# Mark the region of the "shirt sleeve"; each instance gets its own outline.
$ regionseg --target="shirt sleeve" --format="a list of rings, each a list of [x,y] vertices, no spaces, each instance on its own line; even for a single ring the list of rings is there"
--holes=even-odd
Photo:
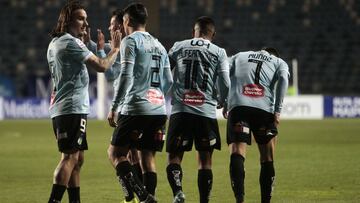
[[[218,74],[219,78],[218,79],[218,83],[217,88],[218,86],[219,99],[220,105],[224,105],[226,103],[229,91],[230,86],[229,69],[229,64],[227,55],[224,49],[222,49],[221,52],[219,59],[220,60],[218,68]]]
[[[131,84],[133,77],[133,72],[135,61],[135,40],[131,38],[126,38],[122,41],[120,49],[121,60],[120,77],[120,81],[115,92],[111,108],[112,111],[116,111],[116,110],[125,96],[127,91],[127,90]]]
[[[179,43],[177,42],[175,42],[172,48],[169,50],[168,55],[170,59],[171,60],[176,61],[177,55],[177,48]]]
[[[164,64],[163,77],[164,81],[164,82],[162,86],[162,91],[163,89],[164,94],[167,94],[169,90],[173,83],[172,73],[171,72],[169,58],[165,51]]]
[[[74,38],[72,39],[71,39],[67,46],[67,53],[69,57],[76,61],[84,62],[85,61],[93,55],[93,54],[80,39]]]
[[[276,89],[275,108],[275,113],[281,113],[282,108],[283,104],[283,100],[286,94],[288,86],[288,82],[290,74],[289,75],[289,70],[288,66],[285,62],[281,60],[280,63],[278,71],[278,80],[276,85]]]
[[[126,63],[128,63],[135,64],[136,50],[136,43],[134,39],[129,37],[126,37],[121,43],[120,50],[121,64]]]

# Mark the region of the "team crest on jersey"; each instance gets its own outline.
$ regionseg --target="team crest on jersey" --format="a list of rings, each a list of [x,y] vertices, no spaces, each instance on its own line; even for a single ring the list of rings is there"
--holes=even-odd
[[[189,92],[185,92],[183,98],[183,102],[188,105],[196,106],[204,104],[205,100],[205,98],[204,94],[198,91],[187,91]]]
[[[80,48],[84,49],[86,46],[80,39],[76,38],[75,41],[80,47]]]
[[[156,105],[160,105],[164,104],[164,96],[161,91],[160,91],[156,89],[149,89],[147,92],[146,97],[149,102]]]
[[[262,85],[256,84],[247,84],[249,85],[243,86],[243,95],[251,97],[263,97],[264,95],[264,87],[260,86]]]

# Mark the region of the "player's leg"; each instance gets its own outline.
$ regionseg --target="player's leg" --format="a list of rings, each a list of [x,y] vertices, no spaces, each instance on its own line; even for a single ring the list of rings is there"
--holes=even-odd
[[[140,136],[139,132],[136,128],[139,124],[136,116],[128,116],[120,115],[117,122],[118,124],[114,131],[111,142],[108,149],[108,156],[111,163],[116,170],[116,174],[121,185],[123,189],[125,196],[131,195],[133,191],[138,197],[141,202],[147,199],[149,195],[141,181],[137,176],[135,171],[133,167],[127,158],[127,153],[128,155],[130,145],[138,140]],[[151,202],[156,202],[155,200]],[[152,196],[149,197],[152,198]]]
[[[274,120],[274,115],[270,113],[266,112],[262,110],[257,110],[253,113],[257,115],[258,119],[255,123],[254,131],[254,137],[258,145],[260,156],[261,169],[259,179],[261,191],[261,203],[269,203],[271,198],[275,176],[274,164],[273,163],[276,138],[278,132]]]
[[[65,191],[70,178],[72,172],[74,168],[78,161],[79,150],[75,152],[71,153],[64,152],[62,155],[61,159],[56,168],[54,172],[54,176],[52,190],[48,203],[55,203],[60,202]]]
[[[231,184],[236,200],[237,203],[241,203],[244,202],[245,189],[244,185],[245,175],[245,169],[244,165],[246,154],[246,150],[247,144],[243,142],[237,142],[229,145],[230,153],[230,163],[229,170],[230,174]]]
[[[212,167],[212,151],[198,151],[197,155],[198,163],[198,187],[200,199],[200,203],[208,203],[210,198],[210,194],[212,187],[213,180]]]
[[[189,114],[183,113],[177,113],[170,116],[169,124],[166,142],[166,150],[168,153],[168,165],[166,169],[168,182],[173,192],[174,200],[173,198],[173,203],[181,203],[185,202],[185,195],[183,191],[182,185],[182,181],[183,173],[181,165],[182,159],[183,159],[184,151],[190,151],[192,147],[193,140],[190,136],[192,125],[191,125],[193,117]]]
[[[136,173],[136,174],[141,181],[143,178],[143,174],[142,169],[140,163],[139,151],[135,148],[131,148],[127,155],[128,159],[134,168],[134,169]]]
[[[80,151],[87,150],[86,131],[86,115],[75,114],[66,115],[60,116],[53,118],[53,127],[54,133],[57,139],[59,151],[62,152],[61,160],[59,162],[55,170],[52,191],[48,202],[60,202],[68,184],[73,171],[79,163],[79,159],[81,159],[84,157],[80,157]]]
[[[142,168],[143,172],[144,170],[143,177],[143,182],[145,187],[150,194],[155,195],[155,192],[157,184],[157,177],[155,161],[155,156],[156,152],[155,151],[145,150],[141,150],[140,153],[140,157],[141,157],[140,161]]]
[[[169,152],[168,155],[168,165],[166,169],[168,182],[173,192],[174,199],[173,203],[181,203],[185,201],[185,196],[183,192],[182,183],[183,172],[182,171],[181,163],[184,153],[185,152]]]
[[[230,174],[231,184],[234,194],[237,203],[240,203],[244,201],[245,190],[244,188],[245,172],[244,165],[246,154],[246,146],[251,144],[251,135],[249,125],[245,120],[247,120],[247,111],[242,110],[240,107],[236,107],[229,112],[228,120],[227,125],[227,142],[229,146],[230,154],[230,163],[229,170]]]
[[[80,170],[84,162],[84,151],[79,151],[78,163],[75,166],[71,174],[70,180],[69,180],[68,185],[67,192],[68,190],[69,203],[80,203]]]
[[[192,126],[195,134],[194,138],[195,142],[195,149],[197,150],[198,170],[198,187],[200,199],[200,203],[205,203],[209,202],[211,189],[212,189],[213,178],[212,169],[212,154],[215,149],[221,150],[221,142],[218,124],[216,119],[214,119],[196,115],[194,118],[196,119],[195,126]]]
[[[264,203],[269,203],[272,195],[274,181],[275,179],[275,171],[273,162],[274,160],[274,154],[276,139],[276,137],[273,137],[268,143],[264,144],[258,144],[258,146],[260,154],[260,158],[261,168],[259,180],[261,189],[261,202]]]

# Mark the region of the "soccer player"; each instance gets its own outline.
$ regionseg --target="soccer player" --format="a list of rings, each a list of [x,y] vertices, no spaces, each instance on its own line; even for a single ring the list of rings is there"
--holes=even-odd
[[[227,109],[224,110],[224,117],[228,116],[227,129],[227,142],[231,153],[230,164],[230,174],[232,187],[237,203],[244,202],[244,180],[245,174],[244,167],[244,163],[246,152],[246,146],[251,144],[251,135],[252,133],[259,148],[260,156],[261,169],[260,173],[261,202],[266,203],[270,202],[275,174],[273,160],[278,125],[280,120],[280,114],[282,107],[283,99],[287,91],[289,74],[288,65],[279,56],[277,50],[273,48],[264,48],[263,50],[255,51],[241,52],[230,58],[230,74],[231,86],[228,101],[228,106],[229,112],[227,116]]]
[[[119,78],[121,68],[120,63],[120,54],[113,65],[109,69],[105,71],[105,75],[107,82],[113,82],[114,93],[116,91],[119,83],[120,77]],[[118,30],[122,33],[122,36],[126,36],[123,27],[123,10],[118,9],[113,12],[110,20],[110,24],[108,29],[110,33],[114,32]],[[138,152],[135,147],[130,149],[127,156],[130,162],[133,166],[139,179],[142,180],[142,170],[140,165]],[[98,34],[97,47],[97,55],[102,58],[106,56],[105,52],[110,52],[110,44],[105,42],[105,38],[101,30],[98,30]],[[125,197],[124,203],[138,203],[138,200],[134,196],[132,189],[126,185],[121,185],[124,191]],[[112,121],[112,114],[110,114],[109,121],[110,127],[116,127]],[[121,111],[121,105],[118,105],[117,113]]]
[[[89,76],[87,70],[88,66],[99,72],[104,72],[109,66],[113,64],[119,51],[121,36],[120,32],[113,32],[111,50],[105,59],[97,58],[93,53],[89,51],[80,39],[85,34],[85,30],[88,25],[86,12],[83,6],[77,2],[72,1],[65,5],[61,10],[57,25],[51,33],[52,39],[49,45],[47,53],[47,58],[54,88],[52,93],[49,112],[52,119],[53,127],[61,157],[58,165],[55,170],[51,195],[48,202],[51,203],[60,202],[67,187],[70,203],[80,203],[80,169],[84,160],[84,150],[87,150],[86,131],[87,115],[89,112],[89,97],[88,92]]]
[[[157,202],[154,197],[157,180],[155,164],[155,153],[162,150],[166,117],[165,101],[164,96],[172,84],[172,78],[169,61],[166,51],[159,41],[149,34],[145,28],[148,15],[145,6],[139,3],[132,3],[124,9],[123,24],[125,32],[127,35],[122,41],[120,49],[121,61],[121,70],[119,82],[108,118],[111,125],[116,125],[108,151],[109,157],[115,169],[120,182],[131,187],[141,202]],[[144,185],[134,174],[133,168],[126,156],[129,150],[135,145],[140,151],[141,164],[143,171],[143,177]],[[115,123],[114,117],[120,102],[123,99],[121,111]]]
[[[212,185],[212,154],[214,149],[220,150],[221,145],[220,141],[220,137],[216,115],[216,107],[224,105],[228,96],[229,84],[229,66],[226,51],[211,42],[215,35],[215,25],[213,20],[208,17],[204,16],[197,19],[193,28],[193,38],[178,42],[176,42],[169,52],[169,56],[171,64],[174,69],[174,83],[171,90],[172,100],[172,109],[166,142],[166,150],[168,154],[167,176],[174,195],[173,203],[181,203],[185,201],[185,196],[182,190],[182,174],[181,162],[185,151],[190,151],[195,141],[195,147],[198,152],[198,187],[200,195],[200,203],[204,203],[209,202],[209,198]]]

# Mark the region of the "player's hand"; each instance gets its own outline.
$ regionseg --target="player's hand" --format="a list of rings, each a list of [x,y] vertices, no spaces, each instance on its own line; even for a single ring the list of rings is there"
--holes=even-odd
[[[122,34],[121,34],[120,30],[115,30],[117,31],[111,32],[111,48],[114,49],[119,49],[120,47],[120,43],[122,38]]]
[[[109,125],[112,127],[117,127],[117,123],[115,121],[115,117],[116,113],[115,112],[111,110],[108,114],[107,118],[108,120]]]
[[[104,35],[101,30],[102,29],[98,29],[97,32],[97,49],[99,50],[104,49],[105,45],[105,39]]]
[[[274,123],[277,128],[280,122],[280,113],[277,113],[277,111],[274,115]]]
[[[228,117],[228,112],[226,108],[223,108],[222,113],[224,118],[227,119]]]

